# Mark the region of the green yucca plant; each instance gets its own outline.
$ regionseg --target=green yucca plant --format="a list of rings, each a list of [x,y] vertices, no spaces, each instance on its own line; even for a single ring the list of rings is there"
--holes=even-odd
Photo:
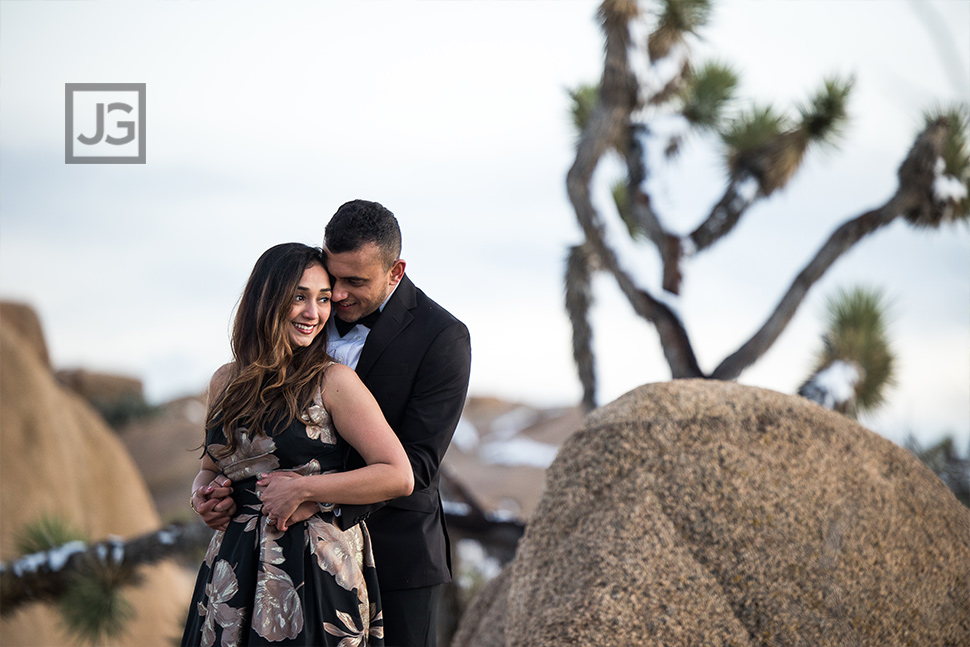
[[[886,304],[882,293],[875,289],[858,287],[840,290],[828,300],[826,307],[827,327],[823,339],[823,346],[817,357],[815,375],[838,360],[858,367],[860,375],[855,385],[854,401],[843,411],[851,415],[861,412],[871,412],[884,403],[886,389],[894,383],[895,356],[889,341],[886,323]]]
[[[62,519],[53,515],[45,514],[36,520],[24,526],[17,535],[15,542],[16,547],[20,554],[25,555],[41,552],[75,541],[81,541],[88,542],[90,538],[83,532]]]
[[[754,105],[741,111],[720,133],[720,139],[726,150],[726,159],[728,168],[732,175],[738,175],[745,170],[754,170],[744,168],[755,153],[766,148],[769,143],[777,139],[789,126],[788,120],[769,105],[765,106]]]
[[[725,108],[734,97],[739,81],[738,73],[730,65],[714,62],[708,62],[698,69],[692,71],[685,86],[680,90],[681,112],[690,124],[698,128],[716,130],[722,121]]]
[[[946,191],[936,190],[937,198],[942,198],[942,193],[946,193],[940,215],[940,223],[959,222],[970,221],[970,154],[970,106],[964,105],[947,108],[938,108],[928,112],[924,117],[924,123],[929,124],[940,119],[947,123],[948,129],[947,137],[941,157],[942,163],[938,177],[944,178],[950,185]]]
[[[651,60],[656,61],[666,56],[674,45],[683,41],[685,34],[694,33],[700,28],[707,24],[711,13],[711,4],[709,0],[665,0],[660,10],[656,29],[648,38],[648,53]]]
[[[824,82],[822,87],[806,104],[799,108],[800,120],[797,124],[768,108],[755,108],[743,113],[720,135],[728,150],[727,162],[730,172],[736,177],[745,172],[753,174],[759,181],[763,195],[767,196],[786,185],[801,165],[807,148],[813,144],[834,144],[847,122],[847,103],[852,84],[851,80],[832,78]]]
[[[968,149],[968,106],[963,104],[949,109],[937,108],[924,114],[925,125],[906,158],[900,166],[898,172],[901,190],[907,199],[903,215],[907,222],[917,228],[938,228],[944,224],[968,221],[968,194],[970,190],[970,153]]]
[[[121,591],[121,576],[115,570],[102,568],[100,564],[88,559],[71,577],[63,593],[57,600],[56,606],[66,630],[79,642],[95,645],[120,634],[134,614],[133,606],[126,600]],[[90,543],[90,538],[83,532],[61,518],[51,515],[44,515],[35,521],[24,526],[18,534],[16,544],[19,551],[25,555],[52,550],[75,541]]]
[[[630,200],[628,187],[626,182],[622,180],[617,180],[611,186],[611,192],[615,207],[619,216],[625,225],[632,239],[636,240],[646,238],[646,233],[642,225],[639,220],[635,217]]]
[[[599,86],[592,84],[584,84],[573,90],[567,90],[571,100],[570,109],[570,113],[572,121],[577,133],[582,133],[585,129],[588,122],[595,108],[598,97]]]
[[[854,83],[853,79],[833,77],[824,81],[823,86],[807,103],[799,107],[800,119],[799,129],[803,131],[809,143],[833,145],[843,133],[848,123],[848,98]]]
[[[122,593],[120,586],[109,578],[103,577],[96,571],[72,578],[64,594],[58,602],[57,608],[67,629],[78,641],[92,645],[102,644],[104,640],[119,636],[127,624],[135,615],[134,608]]]

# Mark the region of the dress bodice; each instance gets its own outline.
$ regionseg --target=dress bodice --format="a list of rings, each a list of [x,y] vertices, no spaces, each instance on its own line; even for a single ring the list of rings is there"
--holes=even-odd
[[[310,404],[300,418],[294,419],[282,430],[271,435],[263,434],[252,436],[245,427],[236,428],[236,447],[233,453],[227,456],[219,455],[226,443],[224,431],[219,423],[207,430],[206,450],[219,467],[221,472],[234,482],[246,480],[262,473],[280,470],[292,470],[304,475],[324,473],[340,469],[342,464],[342,441],[334,429],[330,414],[323,406],[321,393],[318,387]]]

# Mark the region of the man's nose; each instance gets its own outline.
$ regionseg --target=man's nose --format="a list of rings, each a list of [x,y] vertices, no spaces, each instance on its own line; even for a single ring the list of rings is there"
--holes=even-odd
[[[341,287],[339,283],[334,286],[332,294],[332,301],[339,302],[344,300],[347,298],[348,294],[347,290]]]

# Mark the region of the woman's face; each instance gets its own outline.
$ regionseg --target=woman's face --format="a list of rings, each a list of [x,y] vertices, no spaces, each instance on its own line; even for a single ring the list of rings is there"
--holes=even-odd
[[[301,278],[288,314],[288,338],[294,348],[309,346],[320,332],[330,316],[331,306],[330,302],[332,291],[328,274],[321,265],[315,264],[306,269]]]

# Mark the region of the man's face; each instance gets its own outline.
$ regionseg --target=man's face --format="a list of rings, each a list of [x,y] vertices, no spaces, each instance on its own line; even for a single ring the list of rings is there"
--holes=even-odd
[[[333,285],[333,310],[336,317],[347,322],[352,322],[377,310],[393,288],[404,277],[405,261],[399,259],[389,269],[385,269],[379,248],[375,243],[369,242],[355,250],[339,253],[333,253],[325,249],[327,270],[334,278]]]

